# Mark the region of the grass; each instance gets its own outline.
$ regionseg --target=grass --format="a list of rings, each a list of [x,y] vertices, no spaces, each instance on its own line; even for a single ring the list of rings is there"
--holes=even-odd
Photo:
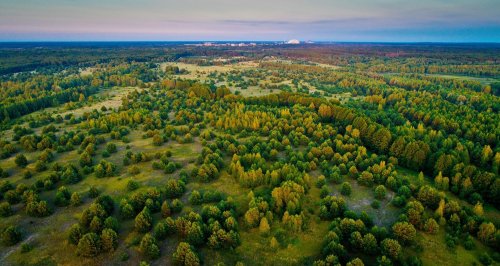
[[[483,253],[489,249],[475,239],[474,240],[476,247],[472,250],[467,250],[459,244],[453,249],[448,248],[445,242],[445,232],[443,228],[440,228],[440,231],[435,235],[419,232],[417,236],[417,243],[424,249],[421,251],[417,251],[413,248],[409,250],[408,255],[416,255],[421,259],[424,265],[440,265],[444,266],[467,265],[481,265],[477,258]]]
[[[372,218],[375,225],[380,226],[385,226],[387,227],[394,223],[394,222],[402,211],[394,206],[390,203],[395,193],[389,190],[388,189],[386,198],[380,201],[381,205],[379,209],[375,209],[371,207],[371,203],[375,200],[374,195],[373,188],[359,185],[357,181],[346,176],[343,180],[351,184],[352,192],[350,196],[344,196],[340,194],[340,185],[333,185],[333,195],[342,196],[346,201],[348,208],[358,213],[364,211]]]

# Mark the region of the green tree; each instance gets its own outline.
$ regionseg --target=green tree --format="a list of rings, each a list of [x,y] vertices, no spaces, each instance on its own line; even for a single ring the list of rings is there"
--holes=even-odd
[[[83,167],[88,166],[88,167],[92,166],[93,162],[92,156],[86,151],[84,151],[80,156],[79,163],[81,167]]]
[[[144,206],[144,209],[136,216],[135,221],[135,227],[138,232],[140,232],[144,233],[149,231],[152,227],[152,217],[150,212],[148,208]]]
[[[70,229],[69,232],[68,239],[71,244],[77,245],[79,242],[79,241],[83,235],[84,231],[80,225],[81,224],[73,224]]]
[[[200,262],[198,257],[194,252],[189,244],[185,242],[180,242],[176,250],[173,254],[173,258],[174,262],[176,265],[185,266],[196,266],[200,265]]]
[[[340,189],[342,195],[344,195],[348,196],[352,193],[352,189],[350,183],[347,182],[343,182]]]
[[[106,228],[102,230],[101,235],[102,246],[102,250],[106,252],[114,251],[116,248],[118,244],[118,236],[116,232],[112,229],[110,229]]]
[[[430,218],[425,222],[424,226],[424,230],[429,233],[432,234],[436,234],[439,230],[439,225],[434,218]]]
[[[28,161],[25,155],[23,154],[18,154],[17,156],[16,154],[15,161],[16,165],[22,168],[26,167],[28,165]]]
[[[0,203],[0,217],[7,217],[11,215],[12,215],[13,211],[12,210],[11,204],[7,202],[4,202]]]
[[[494,224],[492,223],[483,222],[479,227],[479,229],[477,235],[478,239],[484,243],[489,245],[493,245],[495,242],[495,238],[497,238],[496,233],[497,235],[497,231]]]
[[[411,243],[415,238],[416,236],[416,231],[413,225],[407,222],[398,222],[392,226],[392,230],[394,234],[395,237],[401,242],[407,244]]]
[[[74,192],[71,196],[70,203],[73,206],[79,206],[82,202],[80,195],[78,192]]]
[[[9,246],[17,244],[21,239],[22,238],[20,230],[15,226],[8,226],[2,233],[1,238],[2,236],[2,241],[5,245]]]
[[[98,255],[101,251],[101,241],[99,237],[96,233],[87,233],[79,240],[77,248],[77,253],[79,256],[88,257],[94,257]]]
[[[384,185],[378,185],[375,189],[375,198],[380,199],[378,200],[383,200],[386,196],[386,189]]]
[[[143,237],[140,243],[140,250],[143,255],[149,259],[157,259],[160,255],[160,251],[155,239],[151,234],[147,233],[143,236]]]
[[[387,238],[381,241],[381,253],[393,259],[397,260],[399,258],[402,249],[401,246],[397,240]]]

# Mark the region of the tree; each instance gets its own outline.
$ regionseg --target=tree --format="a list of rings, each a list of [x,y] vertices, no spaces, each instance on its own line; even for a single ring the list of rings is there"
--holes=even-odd
[[[153,137],[153,145],[157,146],[161,146],[162,145],[164,140],[163,139],[159,134],[155,134]]]
[[[79,206],[82,202],[80,195],[78,192],[74,192],[71,196],[70,203],[73,206]]]
[[[103,251],[107,252],[115,250],[118,244],[118,236],[116,232],[112,229],[104,228],[101,233],[102,249]]]
[[[484,214],[483,205],[479,202],[477,202],[474,207],[473,210],[474,214],[476,214],[478,216],[482,217]]]
[[[104,227],[110,229],[111,229],[116,232],[119,230],[119,224],[117,219],[111,216],[110,216],[106,218],[104,222]]]
[[[479,227],[479,230],[477,234],[478,239],[484,243],[488,245],[494,245],[497,232],[497,231],[494,224],[490,222],[490,223],[483,222]]]
[[[279,243],[275,237],[272,237],[270,241],[270,246],[271,250],[276,251],[279,247]]]
[[[166,221],[162,220],[163,221],[158,222],[154,228],[153,233],[153,235],[156,239],[161,240],[165,239],[168,235],[172,233],[172,231]]]
[[[421,187],[418,193],[417,197],[420,202],[425,205],[431,208],[431,209],[435,209],[437,208],[441,198],[440,197],[439,193],[433,188],[429,186],[425,185],[425,186]]]
[[[386,189],[384,185],[378,185],[375,189],[375,198],[379,199],[380,200],[384,199],[386,196]]]
[[[270,231],[270,227],[266,217],[263,217],[260,222],[259,227],[259,232],[263,235],[268,235]]]
[[[382,257],[378,257],[377,260],[378,266],[391,266],[393,265],[391,260],[388,257],[384,256],[380,256]]]
[[[199,191],[195,190],[193,190],[189,198],[189,202],[194,205],[200,205],[202,202],[202,197]]]
[[[79,224],[76,224],[72,225],[69,231],[68,239],[71,244],[77,245],[82,236],[84,232],[84,231]]]
[[[148,207],[144,207],[144,209],[136,216],[135,221],[135,227],[138,232],[140,232],[144,233],[149,231],[152,227],[152,217]]]
[[[4,202],[0,203],[0,217],[7,217],[11,215],[12,215],[13,211],[12,210],[11,204],[8,202]]]
[[[196,266],[200,265],[200,263],[199,259],[195,253],[193,251],[191,247],[188,243],[184,242],[180,242],[176,250],[173,254],[173,258],[174,262],[176,265],[185,266]]]
[[[434,218],[430,218],[425,222],[424,226],[424,230],[429,233],[432,234],[436,234],[439,230],[439,225]]]
[[[77,248],[77,255],[85,257],[94,257],[98,255],[101,251],[101,241],[99,237],[96,233],[87,233],[79,240]]]
[[[15,161],[16,165],[22,168],[26,167],[28,165],[28,161],[24,154],[18,154],[17,156],[16,154]]]
[[[365,234],[362,241],[362,245],[363,251],[367,254],[374,254],[377,252],[378,246],[377,241],[374,235],[370,233],[366,233],[368,234]]]
[[[382,254],[383,254],[390,257],[391,258],[396,260],[399,258],[401,251],[401,246],[397,240],[386,238],[381,243],[381,250]]]
[[[21,233],[19,229],[15,226],[8,226],[2,233],[1,238],[2,236],[2,241],[5,245],[9,246],[17,244],[20,240],[21,242]]]
[[[344,195],[348,196],[352,193],[352,189],[350,183],[347,182],[343,182],[340,189],[342,195]]]
[[[347,263],[346,266],[364,266],[364,264],[362,260],[358,258],[356,258],[352,260]]]
[[[80,156],[79,163],[81,167],[90,166],[88,167],[92,166],[93,162],[92,156],[86,151],[83,151],[81,155]]]
[[[186,239],[189,243],[193,245],[201,245],[204,241],[204,236],[203,231],[201,225],[197,222],[194,223],[193,222],[188,230]]]
[[[171,214],[171,210],[169,205],[167,201],[164,201],[162,204],[161,209],[162,218],[163,217],[165,218],[170,216]]]
[[[156,241],[152,235],[148,233],[146,233],[141,240],[140,245],[140,250],[142,254],[146,257],[150,259],[157,259],[160,255],[160,251],[156,242]]]
[[[403,243],[408,244],[410,243],[415,239],[416,235],[416,231],[413,225],[407,222],[398,222],[392,226],[392,228],[394,235],[397,239]]]

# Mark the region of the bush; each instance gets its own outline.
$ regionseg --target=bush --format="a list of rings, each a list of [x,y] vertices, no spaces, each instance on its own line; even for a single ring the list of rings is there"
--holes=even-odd
[[[487,266],[488,265],[492,265],[493,263],[493,261],[491,257],[485,252],[486,253],[484,253],[479,256],[479,260],[482,264]]]
[[[1,237],[2,237],[2,241],[5,245],[10,246],[17,244],[21,239],[22,238],[20,230],[15,226],[9,226],[3,231]]]
[[[25,243],[21,244],[21,253],[26,253],[32,250],[33,250],[33,246],[29,243]]]
[[[140,170],[138,166],[136,165],[134,165],[129,168],[129,173],[132,175],[136,175],[140,173]]]
[[[0,217],[7,217],[13,214],[13,212],[11,206],[8,202],[4,202],[0,203]]]
[[[117,152],[117,146],[113,143],[108,143],[106,146],[106,151],[111,154]]]
[[[99,191],[95,186],[92,186],[89,188],[88,195],[90,198],[97,198],[95,197],[99,196],[100,192]]]
[[[28,165],[28,161],[24,154],[18,154],[17,156],[16,154],[15,160],[15,164],[20,167],[23,168],[27,166]]]
[[[138,182],[134,180],[129,180],[127,184],[127,190],[132,191],[136,190],[140,186]]]

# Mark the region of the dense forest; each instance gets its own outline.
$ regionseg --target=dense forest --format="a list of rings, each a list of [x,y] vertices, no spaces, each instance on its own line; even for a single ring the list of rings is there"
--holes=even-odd
[[[265,43],[243,47],[196,45],[192,43],[0,43],[0,265],[209,265],[498,265],[500,260],[500,46],[491,44],[318,44],[284,45]]]

